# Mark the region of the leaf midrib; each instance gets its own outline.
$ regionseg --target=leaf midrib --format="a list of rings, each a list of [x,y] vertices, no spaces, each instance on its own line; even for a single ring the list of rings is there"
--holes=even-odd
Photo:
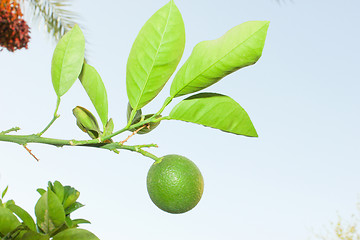
[[[60,85],[62,77],[63,67],[65,60],[64,60],[66,55],[68,51],[68,47],[70,43],[73,34],[72,30],[70,33],[69,31],[69,36],[70,34],[68,42],[67,41],[66,46],[64,54],[61,65],[60,70],[59,86],[58,92],[59,90],[59,95],[62,95],[60,91],[61,88]]]
[[[136,110],[138,110],[139,103],[147,86],[149,82],[149,78],[151,74],[157,58],[159,53],[159,51],[163,43],[164,36],[166,33],[169,22],[170,17],[173,6],[173,1],[171,1],[169,12],[165,26],[164,31],[161,37],[160,43],[154,58],[154,60],[150,69],[151,69],[147,75],[146,79],[145,84],[141,90],[141,91],[136,104],[136,107],[133,108]]]

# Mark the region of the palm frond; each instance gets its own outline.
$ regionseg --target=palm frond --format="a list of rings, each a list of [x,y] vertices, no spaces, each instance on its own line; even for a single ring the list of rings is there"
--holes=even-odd
[[[76,24],[79,19],[79,15],[72,11],[67,9],[72,6],[71,0],[22,0],[22,3],[27,6],[24,7],[25,11],[29,10],[29,16],[34,20],[44,25],[46,31],[53,37],[56,42],[68,31]]]

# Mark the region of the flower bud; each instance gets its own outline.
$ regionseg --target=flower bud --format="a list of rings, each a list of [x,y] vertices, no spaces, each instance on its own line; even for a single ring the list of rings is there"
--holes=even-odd
[[[100,136],[101,132],[98,125],[97,121],[93,114],[88,110],[80,106],[78,106],[73,109],[73,113],[76,118],[77,122],[76,123],[79,128],[83,131],[87,133],[92,139],[98,138]]]

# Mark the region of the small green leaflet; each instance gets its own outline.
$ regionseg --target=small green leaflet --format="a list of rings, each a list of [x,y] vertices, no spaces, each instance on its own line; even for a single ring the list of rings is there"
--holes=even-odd
[[[231,98],[227,96],[215,93],[201,93],[189,97],[177,104],[172,110],[169,115],[170,119],[180,120],[199,124],[232,133],[252,137],[258,137],[257,133],[248,115],[242,107],[235,101]]]
[[[83,68],[81,74],[79,78],[82,84],[93,104],[102,122],[103,126],[105,126],[108,120],[108,104],[107,93],[105,87],[101,78],[96,69],[88,64],[84,63]]]
[[[129,101],[133,109],[139,110],[157,96],[175,70],[182,56],[185,45],[185,28],[181,14],[172,0],[155,13],[145,24],[140,31],[132,47],[127,63],[126,84]]]
[[[84,59],[85,43],[85,39],[83,34],[81,30],[78,25],[76,25],[60,39],[54,51],[51,68],[51,74],[53,86],[56,93],[58,97],[63,96],[71,87],[77,79],[81,71]]]
[[[239,69],[256,63],[262,53],[269,24],[269,21],[250,21],[239,25],[233,28],[220,38],[214,40],[201,42],[195,46],[191,55],[177,73],[171,85],[170,94],[173,98],[198,91],[210,86],[229,74]]]
[[[1,199],[2,197],[3,199],[6,194],[8,190],[8,185],[4,190],[1,195]]]

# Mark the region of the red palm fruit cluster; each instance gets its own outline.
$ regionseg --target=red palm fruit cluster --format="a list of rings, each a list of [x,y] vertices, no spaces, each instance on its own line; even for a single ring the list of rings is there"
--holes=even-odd
[[[26,22],[26,21],[22,19],[23,15],[21,11],[19,3],[15,0],[0,0],[0,47],[5,48],[10,51],[13,52],[18,49],[25,48],[27,49],[30,38],[29,32],[29,27]]]

